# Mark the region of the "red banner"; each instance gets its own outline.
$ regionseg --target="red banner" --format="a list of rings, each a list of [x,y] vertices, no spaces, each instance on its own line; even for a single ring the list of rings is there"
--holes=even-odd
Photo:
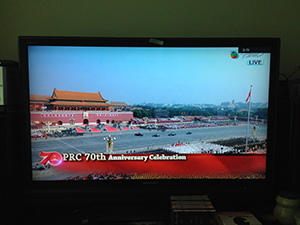
[[[113,173],[120,174],[130,174],[140,178],[149,176],[159,178],[214,178],[247,178],[244,176],[256,176],[265,174],[266,166],[266,154],[225,155],[199,154],[185,154],[187,155],[176,154],[172,155],[168,154],[104,154],[87,153],[89,154],[79,153],[75,154],[71,153],[62,154],[62,162],[59,166],[50,168],[57,171],[63,176],[86,176],[90,174],[94,174],[105,173],[109,174]]]

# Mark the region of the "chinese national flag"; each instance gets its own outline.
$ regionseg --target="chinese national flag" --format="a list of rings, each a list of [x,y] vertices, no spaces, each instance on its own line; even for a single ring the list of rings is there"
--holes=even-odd
[[[247,104],[251,96],[251,91],[250,89],[248,96],[246,100],[246,102]]]

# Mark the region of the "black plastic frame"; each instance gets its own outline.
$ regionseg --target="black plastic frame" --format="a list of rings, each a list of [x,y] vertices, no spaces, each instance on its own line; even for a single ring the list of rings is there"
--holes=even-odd
[[[86,199],[94,200],[100,198],[104,195],[109,198],[118,195],[136,195],[140,193],[144,195],[151,195],[152,192],[157,196],[165,195],[203,193],[201,194],[231,192],[248,192],[269,191],[274,188],[273,184],[276,177],[273,166],[276,155],[275,148],[276,143],[275,136],[277,85],[279,74],[280,38],[97,38],[75,37],[19,37],[19,53],[22,84],[22,133],[23,135],[21,151],[24,163],[23,167],[23,174],[24,194],[27,199],[38,199],[45,198],[51,200],[58,198],[61,199],[69,200],[75,196],[80,196]],[[29,97],[28,64],[28,54],[27,49],[29,45],[68,46],[111,46],[160,47],[242,47],[263,47],[269,49],[271,53],[270,84],[269,101],[268,130],[268,143],[267,166],[266,171],[267,179],[263,180],[145,180],[115,181],[96,182],[92,181],[32,181],[31,150],[30,128]]]

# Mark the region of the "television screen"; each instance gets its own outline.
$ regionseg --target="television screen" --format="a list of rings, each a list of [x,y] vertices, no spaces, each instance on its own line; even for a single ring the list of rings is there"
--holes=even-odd
[[[268,180],[274,137],[273,127],[276,76],[278,72],[279,39],[189,39],[175,38],[165,39],[129,38],[66,38],[20,37],[20,59],[24,91],[23,100],[25,108],[28,149],[24,149],[27,157],[26,171],[30,182],[51,181],[62,183],[75,180],[83,183],[91,180],[100,184],[117,180],[129,183],[133,180],[152,181],[201,180]]]

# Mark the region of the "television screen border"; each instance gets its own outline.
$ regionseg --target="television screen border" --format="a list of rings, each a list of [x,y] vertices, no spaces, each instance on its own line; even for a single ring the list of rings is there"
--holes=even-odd
[[[274,173],[274,158],[276,154],[275,149],[276,142],[275,135],[277,87],[279,72],[280,38],[145,38],[91,37],[51,37],[29,36],[23,36],[19,38],[19,54],[22,89],[22,124],[23,142],[21,150],[24,164],[23,167],[23,176],[24,192],[32,196],[44,196],[51,193],[54,195],[66,196],[76,194],[87,194],[91,196],[107,194],[111,195],[116,192],[121,193],[137,193],[148,192],[160,194],[168,194],[205,193],[220,192],[220,186],[222,186],[224,191],[247,191],[269,190],[273,188],[276,177]],[[28,69],[28,52],[27,48],[32,45],[59,46],[93,46],[148,47],[230,47],[268,47],[271,53],[270,81],[269,102],[268,131],[268,149],[272,149],[267,153],[267,166],[266,170],[267,178],[263,180],[158,180],[153,180],[107,181],[103,182],[85,181],[32,181],[31,151],[27,151],[30,147],[30,135],[29,92]]]

